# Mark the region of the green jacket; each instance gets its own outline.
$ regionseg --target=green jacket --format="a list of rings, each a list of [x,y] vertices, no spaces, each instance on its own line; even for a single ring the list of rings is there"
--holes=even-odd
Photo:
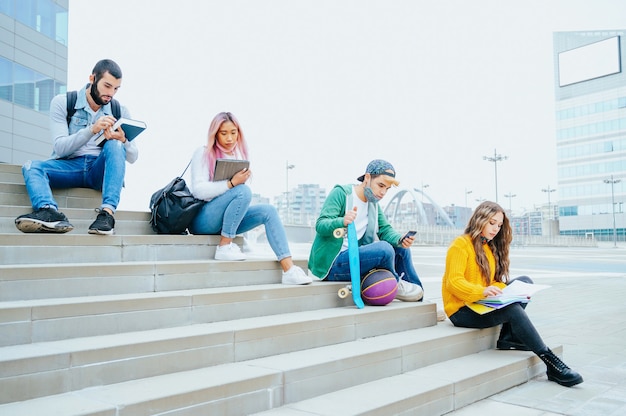
[[[314,275],[320,279],[324,279],[327,275],[335,259],[341,250],[343,242],[343,238],[335,238],[333,235],[334,230],[338,228],[345,228],[343,222],[346,209],[346,204],[347,196],[352,193],[353,185],[336,185],[331,191],[325,201],[320,214],[316,222],[316,235],[312,245],[308,263],[308,267]],[[389,242],[392,246],[397,247],[402,234],[395,231],[388,222],[380,206],[377,203],[378,213],[378,221],[376,234],[380,240]]]

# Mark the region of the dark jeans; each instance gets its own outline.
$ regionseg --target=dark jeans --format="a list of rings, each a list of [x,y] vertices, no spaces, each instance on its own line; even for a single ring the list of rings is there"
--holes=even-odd
[[[502,324],[501,337],[509,331],[513,338],[526,345],[529,349],[538,354],[548,349],[524,310],[527,304],[516,303],[507,306],[482,315],[472,311],[469,307],[465,306],[460,309],[449,318],[455,326],[471,328],[488,328]],[[512,280],[508,284],[515,280],[519,280],[532,284],[532,280],[526,276],[522,276]]]

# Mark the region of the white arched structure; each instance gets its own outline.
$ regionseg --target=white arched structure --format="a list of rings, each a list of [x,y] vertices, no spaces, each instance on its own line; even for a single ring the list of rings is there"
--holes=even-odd
[[[391,220],[395,220],[400,208],[401,202],[405,195],[408,195],[412,200],[417,208],[417,224],[428,225],[428,218],[421,198],[417,198],[415,192],[419,193],[429,201],[438,213],[441,219],[450,227],[454,227],[454,224],[445,211],[428,195],[422,190],[416,188],[413,190],[402,190],[396,193],[391,199],[384,210],[385,215]]]

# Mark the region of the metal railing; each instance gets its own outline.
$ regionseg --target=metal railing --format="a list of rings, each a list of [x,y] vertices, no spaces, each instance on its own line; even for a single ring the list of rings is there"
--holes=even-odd
[[[530,246],[547,246],[570,247],[597,247],[598,243],[595,239],[573,236],[541,236],[514,234],[513,237],[512,245],[517,247]],[[415,245],[429,245],[446,246],[450,244],[452,240],[463,233],[464,229],[438,226],[415,226],[407,227],[400,224],[393,224],[397,230],[416,229]]]

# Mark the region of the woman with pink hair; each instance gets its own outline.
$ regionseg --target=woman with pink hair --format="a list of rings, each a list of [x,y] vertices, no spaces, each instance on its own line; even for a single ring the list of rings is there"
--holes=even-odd
[[[244,233],[264,224],[268,241],[283,269],[282,284],[308,284],[313,280],[299,267],[294,264],[291,256],[285,231],[275,208],[268,204],[260,204],[250,205],[252,194],[247,182],[251,175],[250,169],[244,169],[238,172],[229,180],[213,181],[216,161],[221,159],[248,160],[248,150],[246,140],[240,124],[234,115],[228,112],[221,112],[215,116],[210,125],[207,145],[199,148],[194,152],[191,165],[191,184],[192,192],[196,198],[206,201],[204,205],[188,229],[194,234],[220,234],[221,238],[215,253],[215,260],[245,260],[246,256],[233,241],[236,235]]]

